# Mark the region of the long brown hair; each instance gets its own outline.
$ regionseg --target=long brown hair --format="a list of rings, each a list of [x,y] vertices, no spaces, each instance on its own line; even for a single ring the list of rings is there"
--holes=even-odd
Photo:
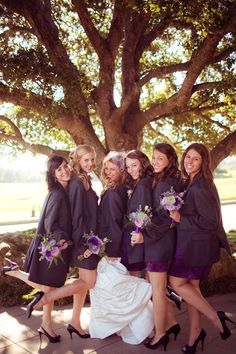
[[[51,191],[60,187],[60,183],[56,180],[55,175],[55,170],[59,168],[59,167],[63,162],[64,161],[67,163],[66,159],[58,155],[53,155],[55,156],[50,157],[47,162],[46,178],[47,188],[48,186],[48,191]]]
[[[81,144],[83,145],[78,145],[70,154],[70,164],[74,173],[79,177],[83,184],[85,189],[88,190],[90,186],[90,184],[89,179],[87,175],[82,169],[80,165],[80,161],[83,155],[90,153],[90,152],[94,154],[94,159],[96,159],[96,152],[93,146],[92,146],[85,144]],[[94,161],[93,170],[96,168],[96,165]]]
[[[155,180],[154,184],[158,183],[159,180],[163,178],[170,177],[175,177],[179,179],[180,179],[181,174],[179,168],[179,166],[178,157],[174,149],[170,144],[164,143],[159,143],[154,145],[153,150],[154,151],[158,151],[164,154],[165,154],[168,159],[168,165],[164,168],[162,172],[158,173],[155,173]]]
[[[184,178],[188,181],[189,181],[189,177],[184,167],[184,160],[188,152],[192,149],[196,151],[201,157],[202,158],[202,162],[200,170],[198,174],[198,175],[203,176],[211,185],[213,182],[213,175],[211,169],[211,160],[209,151],[205,145],[200,143],[193,143],[185,150],[181,159],[181,168],[183,175]]]
[[[135,159],[136,159],[140,162],[141,166],[140,175],[138,180],[133,180],[133,179],[127,171],[126,167],[125,169],[124,174],[124,181],[127,186],[127,187],[132,188],[138,183],[139,179],[140,179],[146,176],[154,177],[154,170],[147,155],[142,152],[143,151],[137,150],[132,150],[127,153],[125,157],[126,162],[126,158]]]

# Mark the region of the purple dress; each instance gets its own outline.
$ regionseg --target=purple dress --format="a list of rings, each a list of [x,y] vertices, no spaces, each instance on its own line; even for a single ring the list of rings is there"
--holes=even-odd
[[[145,240],[145,258],[147,265],[147,272],[167,272],[172,261],[174,257],[176,245],[176,228],[170,228],[171,220],[169,214],[169,212],[160,207],[160,198],[162,193],[166,192],[172,188],[177,192],[182,192],[184,188],[178,177],[172,176],[168,176],[159,180],[153,191],[153,213],[152,224],[155,226],[151,228],[147,232]]]
[[[174,260],[171,264],[168,274],[177,277],[187,279],[197,280],[201,280],[207,276],[210,272],[212,265],[200,266],[189,266],[184,263],[183,255],[181,253],[179,244],[179,240],[177,237],[177,246]]]

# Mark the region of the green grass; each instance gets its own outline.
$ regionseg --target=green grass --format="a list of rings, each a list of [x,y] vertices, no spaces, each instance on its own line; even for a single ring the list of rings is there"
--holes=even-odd
[[[214,181],[218,190],[219,194],[221,200],[225,200],[236,199],[236,177],[231,177],[233,178],[215,178],[215,180]]]
[[[0,183],[0,193],[1,197],[0,210],[0,221],[11,220],[22,218],[30,218],[33,208],[35,210],[36,216],[39,216],[40,211],[44,200],[47,193],[46,184],[44,183]]]
[[[35,216],[38,217],[44,200],[47,193],[46,184],[43,182],[36,183],[0,183],[0,193],[1,197],[0,210],[0,222],[11,220],[20,220],[29,219],[32,215],[32,209],[36,210],[35,211]],[[223,201],[231,199],[236,199],[236,176],[231,178],[216,178],[215,182],[219,192],[220,198]]]

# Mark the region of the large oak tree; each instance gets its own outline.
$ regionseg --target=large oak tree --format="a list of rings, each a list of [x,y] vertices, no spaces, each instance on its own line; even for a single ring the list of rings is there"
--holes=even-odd
[[[0,101],[4,109],[0,110],[0,142],[47,155],[53,152],[64,154],[75,144],[87,143],[96,147],[99,161],[108,150],[127,150],[156,141],[170,142],[179,150],[192,140],[206,143],[211,150],[214,168],[226,157],[236,150],[235,93],[235,48],[236,10],[235,1],[229,0],[180,1],[174,0],[131,0],[0,0]]]

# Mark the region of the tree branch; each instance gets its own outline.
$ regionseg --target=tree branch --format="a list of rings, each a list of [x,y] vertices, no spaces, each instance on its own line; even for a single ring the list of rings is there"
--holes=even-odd
[[[236,131],[235,131],[231,133],[222,140],[212,149],[211,154],[211,158],[212,162],[211,166],[213,172],[218,165],[218,164],[231,154],[232,152],[236,150]]]
[[[174,64],[167,66],[165,66],[154,69],[150,71],[146,74],[137,82],[137,86],[140,88],[153,78],[159,78],[175,72],[184,71],[186,71],[191,63],[187,62],[185,63]]]
[[[1,83],[0,84],[0,99],[5,102],[9,102],[25,108],[31,111],[36,112],[40,114],[46,115],[50,112],[58,115],[58,113],[64,115],[69,113],[65,109],[55,103],[53,100],[46,97],[35,94],[30,91],[17,89],[15,88],[11,88]]]
[[[222,37],[227,33],[233,30],[236,26],[236,8],[232,7],[227,19],[225,19],[225,24],[214,33],[213,34],[209,34],[203,42],[199,49],[194,52],[192,56],[190,65],[185,79],[180,90],[179,90],[177,99],[178,105],[183,107],[186,106],[191,96],[194,83],[195,83],[199,75],[204,68],[210,61],[214,55],[217,46]]]
[[[104,47],[104,40],[100,35],[98,31],[93,24],[88,11],[87,6],[83,0],[72,0],[72,3],[80,19],[80,21],[92,45],[100,58],[102,57],[102,53],[105,48]]]

